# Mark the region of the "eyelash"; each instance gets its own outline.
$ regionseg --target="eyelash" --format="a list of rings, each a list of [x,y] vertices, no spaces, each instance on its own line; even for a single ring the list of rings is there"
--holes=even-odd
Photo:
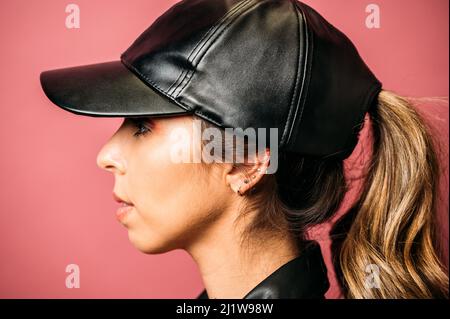
[[[147,133],[151,132],[151,129],[148,124],[146,124],[148,121],[144,119],[132,119],[133,123],[138,130],[133,134],[136,137],[142,136],[147,134]]]

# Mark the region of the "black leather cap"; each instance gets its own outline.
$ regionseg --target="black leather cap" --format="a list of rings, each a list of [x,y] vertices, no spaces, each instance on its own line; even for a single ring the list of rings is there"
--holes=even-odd
[[[41,84],[46,94],[55,104],[69,111],[82,115],[112,117],[151,116],[167,116],[183,114],[194,114],[223,128],[278,128],[279,148],[309,156],[347,158],[356,146],[359,128],[369,107],[374,103],[382,85],[364,62],[352,42],[311,7],[297,0],[185,0],[176,4],[160,17],[133,42],[118,61],[48,71],[41,73]]]

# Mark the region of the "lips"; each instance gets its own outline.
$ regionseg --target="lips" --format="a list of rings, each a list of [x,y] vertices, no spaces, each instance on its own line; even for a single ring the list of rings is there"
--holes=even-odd
[[[133,204],[124,200],[119,196],[113,192],[113,196],[114,200],[120,204],[120,207],[117,209],[116,214],[116,218],[120,221],[122,222],[126,216],[130,213],[134,206]]]
[[[119,196],[115,193],[113,191],[113,199],[117,202],[123,205],[133,206],[133,204],[129,202],[126,201]]]

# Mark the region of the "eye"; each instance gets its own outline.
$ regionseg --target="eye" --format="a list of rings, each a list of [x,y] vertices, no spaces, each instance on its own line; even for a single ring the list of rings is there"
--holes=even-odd
[[[131,120],[133,124],[137,129],[137,130],[133,135],[136,137],[147,134],[147,133],[151,132],[151,122],[149,119],[145,118],[131,118]]]

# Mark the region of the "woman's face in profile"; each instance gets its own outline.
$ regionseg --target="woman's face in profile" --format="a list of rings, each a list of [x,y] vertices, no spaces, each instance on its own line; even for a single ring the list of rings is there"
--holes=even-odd
[[[160,253],[175,249],[188,247],[199,236],[205,233],[207,229],[220,215],[228,198],[233,192],[226,182],[223,168],[217,165],[207,166],[201,163],[177,163],[172,160],[171,154],[174,143],[172,132],[177,129],[184,129],[188,136],[182,141],[176,141],[178,150],[193,152],[194,148],[200,147],[200,141],[192,142],[193,126],[193,118],[189,116],[177,116],[174,117],[145,119],[125,119],[117,131],[103,147],[96,158],[98,166],[112,173],[115,179],[113,192],[116,198],[131,205],[118,208],[117,218],[128,230],[129,239],[136,248],[147,253]]]

